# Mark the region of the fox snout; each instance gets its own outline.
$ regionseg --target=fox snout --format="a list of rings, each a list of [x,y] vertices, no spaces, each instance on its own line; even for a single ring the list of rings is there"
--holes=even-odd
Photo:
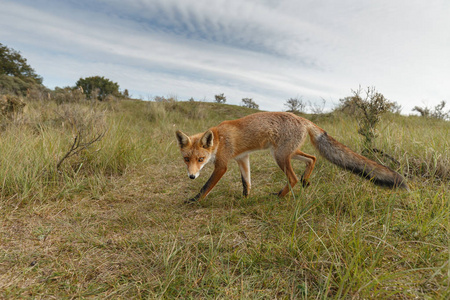
[[[187,170],[188,177],[191,179],[195,179],[199,177],[201,169],[203,168],[203,165],[201,165],[191,162],[186,162]]]
[[[194,179],[198,178],[200,174],[200,170],[201,170],[203,166],[197,167],[196,165],[195,167],[191,166],[187,166],[188,176],[190,179]]]

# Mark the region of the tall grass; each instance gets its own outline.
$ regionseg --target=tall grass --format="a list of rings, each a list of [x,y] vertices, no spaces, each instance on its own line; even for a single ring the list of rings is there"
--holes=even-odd
[[[171,299],[176,298],[225,299],[322,299],[327,298],[350,299],[445,299],[449,297],[449,192],[448,177],[437,177],[439,163],[444,170],[448,169],[450,126],[448,122],[428,121],[421,118],[390,115],[383,119],[376,146],[399,161],[398,170],[408,176],[411,192],[395,191],[380,188],[332,165],[319,157],[308,188],[295,186],[288,197],[282,200],[270,194],[285,185],[286,179],[269,154],[264,152],[252,154],[252,193],[247,199],[242,197],[239,170],[236,164],[230,164],[228,172],[205,200],[193,205],[184,205],[183,201],[195,195],[213,170],[211,166],[205,168],[198,180],[189,180],[177,148],[174,132],[179,129],[191,134],[218,124],[221,120],[238,118],[255,111],[239,107],[208,103],[122,101],[117,103],[98,103],[82,102],[71,104],[29,103],[20,118],[3,124],[0,134],[0,206],[2,210],[0,233],[0,298],[90,298]],[[346,116],[318,115],[312,120],[338,140],[359,152],[363,149],[354,121]],[[78,154],[65,160],[58,171],[56,165],[73,143],[74,129],[66,118],[75,118],[89,125],[85,136],[104,130],[103,138]],[[303,149],[307,153],[318,154],[308,142]],[[300,174],[305,166],[295,161],[294,167]],[[426,172],[418,171],[418,166],[426,167]],[[70,113],[71,108],[83,114]]]

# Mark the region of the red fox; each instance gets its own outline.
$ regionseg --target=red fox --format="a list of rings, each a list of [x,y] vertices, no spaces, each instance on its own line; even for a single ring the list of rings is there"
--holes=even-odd
[[[209,179],[196,196],[188,201],[195,201],[204,199],[227,171],[228,162],[232,159],[236,160],[240,169],[244,196],[248,196],[251,187],[249,154],[255,150],[269,149],[278,165],[288,178],[288,183],[282,190],[278,192],[278,196],[283,197],[294,187],[299,180],[293,170],[290,159],[297,159],[306,163],[306,168],[301,178],[301,183],[305,186],[309,185],[309,178],[316,162],[316,157],[305,153],[300,150],[308,135],[312,143],[321,155],[334,164],[370,180],[375,184],[392,188],[401,188],[408,189],[405,179],[398,173],[363,156],[356,153],[330,136],[322,129],[310,121],[306,119],[287,112],[260,112],[235,120],[229,120],[209,129],[205,132],[190,136],[178,130],[176,134],[181,153],[186,164],[189,178],[194,179],[198,177],[201,169],[209,162],[214,162],[214,171]]]

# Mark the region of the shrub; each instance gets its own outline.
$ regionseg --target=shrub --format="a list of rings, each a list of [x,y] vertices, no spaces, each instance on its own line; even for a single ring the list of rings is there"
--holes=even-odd
[[[380,93],[376,91],[374,87],[368,87],[365,93],[364,99],[361,95],[363,93],[361,88],[355,91],[352,90],[353,94],[354,95],[340,100],[341,104],[339,109],[347,113],[354,115],[358,123],[358,133],[365,138],[364,143],[366,149],[371,149],[373,140],[377,135],[376,127],[380,120],[382,115],[391,109],[394,104],[388,100]]]
[[[313,103],[309,101],[308,104],[309,102],[310,109],[313,114],[323,114],[325,108],[326,102],[326,100],[322,98],[321,105],[317,104],[318,103]]]
[[[287,107],[287,111],[295,113],[304,112],[306,107],[306,103],[303,101],[302,97],[298,97],[294,98],[290,98],[286,101],[285,106]]]
[[[27,90],[27,97],[26,95],[27,100],[32,101],[39,101],[50,100],[51,98],[51,93],[49,89],[36,86],[33,86]]]
[[[109,95],[118,96],[116,97],[122,96],[119,91],[119,87],[118,83],[116,83],[104,77],[96,76],[92,76],[94,77],[80,78],[76,83],[76,87],[80,88],[83,93],[88,97],[102,101]]]
[[[259,105],[254,102],[252,98],[243,98],[242,101],[242,106],[254,109],[259,109]]]
[[[445,101],[441,101],[441,103],[436,106],[435,106],[434,110],[429,109],[431,108],[425,107],[420,107],[416,106],[411,110],[419,112],[422,117],[425,117],[438,119],[445,120],[450,118],[450,110],[447,112],[444,111],[444,106],[445,108],[446,103]]]
[[[57,104],[70,103],[76,103],[81,101],[86,100],[86,98],[82,91],[82,90],[75,88],[68,87],[62,88],[56,87],[54,91],[51,94],[51,98],[53,98]]]
[[[57,164],[57,169],[59,169],[64,160],[79,153],[102,139],[107,129],[105,112],[89,107],[79,105],[75,106],[70,104],[64,104],[58,106],[55,112],[60,117],[63,127],[68,127],[72,133],[73,141],[66,153],[60,158]]]
[[[226,103],[226,95],[225,97],[223,92],[222,94],[215,95],[215,101],[218,103],[222,103],[222,104]]]
[[[26,105],[20,97],[11,95],[3,95],[0,99],[0,114],[4,117],[8,119],[12,119],[23,112],[23,109]]]
[[[155,96],[154,99],[155,102],[172,103],[177,102],[177,97],[173,96],[163,97],[165,96]]]

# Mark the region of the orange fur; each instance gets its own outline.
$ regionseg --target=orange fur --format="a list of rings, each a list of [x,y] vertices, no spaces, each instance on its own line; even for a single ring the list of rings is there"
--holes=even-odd
[[[324,130],[308,120],[287,112],[260,112],[235,120],[225,121],[203,133],[189,136],[180,131],[176,132],[177,139],[191,179],[197,178],[202,167],[210,161],[214,162],[214,170],[210,178],[195,197],[189,200],[194,201],[205,198],[225,173],[230,159],[236,160],[240,168],[243,186],[243,194],[247,197],[251,188],[249,154],[257,150],[270,149],[275,160],[288,179],[288,184],[277,194],[281,197],[285,196],[299,181],[291,165],[291,159],[297,159],[305,162],[306,168],[301,178],[304,187],[310,184],[308,180],[314,168],[316,157],[305,153],[299,150],[308,136],[321,155],[333,163],[372,181],[376,184],[394,188],[398,187],[408,189],[406,182],[402,176],[388,168],[364,157],[354,152],[328,135]]]

